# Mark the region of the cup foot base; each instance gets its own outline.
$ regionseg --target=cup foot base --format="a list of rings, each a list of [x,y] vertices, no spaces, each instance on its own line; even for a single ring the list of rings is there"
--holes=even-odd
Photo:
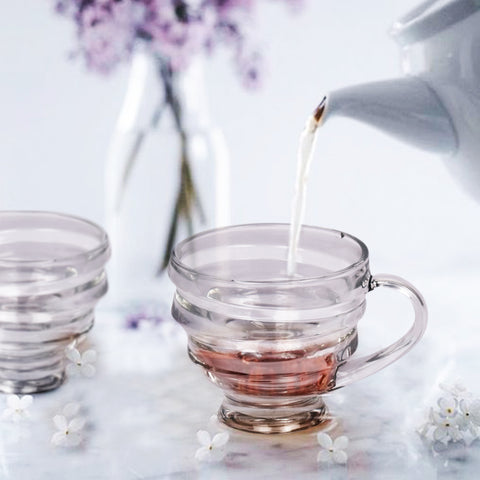
[[[253,433],[270,434],[277,434],[288,433],[306,429],[325,423],[329,423],[328,411],[326,406],[322,399],[318,399],[316,407],[303,412],[299,412],[289,415],[282,415],[281,408],[276,412],[275,416],[266,415],[258,416],[254,416],[232,409],[224,402],[221,406],[218,413],[218,417],[221,422],[230,427],[235,429]]]
[[[45,392],[58,388],[64,382],[64,375],[63,373],[56,375],[50,375],[43,378],[32,380],[0,380],[0,392],[8,394],[31,394]]]

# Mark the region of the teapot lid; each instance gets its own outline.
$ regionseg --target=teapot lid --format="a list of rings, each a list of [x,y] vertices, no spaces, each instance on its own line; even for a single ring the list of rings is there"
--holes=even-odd
[[[475,12],[480,9],[480,0],[427,0],[394,23],[390,31],[391,35],[402,45],[414,43],[425,39],[466,18]]]

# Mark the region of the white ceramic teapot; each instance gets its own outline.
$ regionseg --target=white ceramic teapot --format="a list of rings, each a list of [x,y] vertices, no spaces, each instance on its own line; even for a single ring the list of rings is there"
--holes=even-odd
[[[323,120],[337,115],[353,118],[372,125],[406,142],[428,151],[442,154],[450,171],[476,199],[480,202],[480,0],[428,0],[394,24],[391,33],[402,49],[404,78],[370,83],[338,90],[329,94],[323,107]]]

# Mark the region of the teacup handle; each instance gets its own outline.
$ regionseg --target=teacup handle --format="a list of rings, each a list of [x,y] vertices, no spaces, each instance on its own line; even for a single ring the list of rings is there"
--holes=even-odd
[[[380,274],[371,278],[370,283],[370,291],[377,287],[385,287],[395,289],[410,299],[412,303],[415,315],[414,323],[405,335],[389,346],[369,355],[358,358],[353,357],[340,366],[337,372],[335,386],[331,389],[336,389],[344,386],[352,382],[368,376],[389,365],[405,354],[409,350],[419,341],[425,331],[427,323],[427,308],[424,300],[422,296],[415,287],[405,280],[396,276],[384,274]]]

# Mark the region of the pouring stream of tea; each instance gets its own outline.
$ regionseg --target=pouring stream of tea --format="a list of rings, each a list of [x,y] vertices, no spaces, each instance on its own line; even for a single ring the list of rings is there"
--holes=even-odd
[[[326,96],[312,114],[308,118],[300,137],[297,158],[297,172],[295,192],[293,201],[289,237],[289,244],[287,266],[287,273],[289,277],[295,274],[297,259],[297,252],[301,229],[304,217],[305,211],[306,192],[308,176],[311,162],[315,148],[318,127],[322,124],[323,114],[325,108]]]

